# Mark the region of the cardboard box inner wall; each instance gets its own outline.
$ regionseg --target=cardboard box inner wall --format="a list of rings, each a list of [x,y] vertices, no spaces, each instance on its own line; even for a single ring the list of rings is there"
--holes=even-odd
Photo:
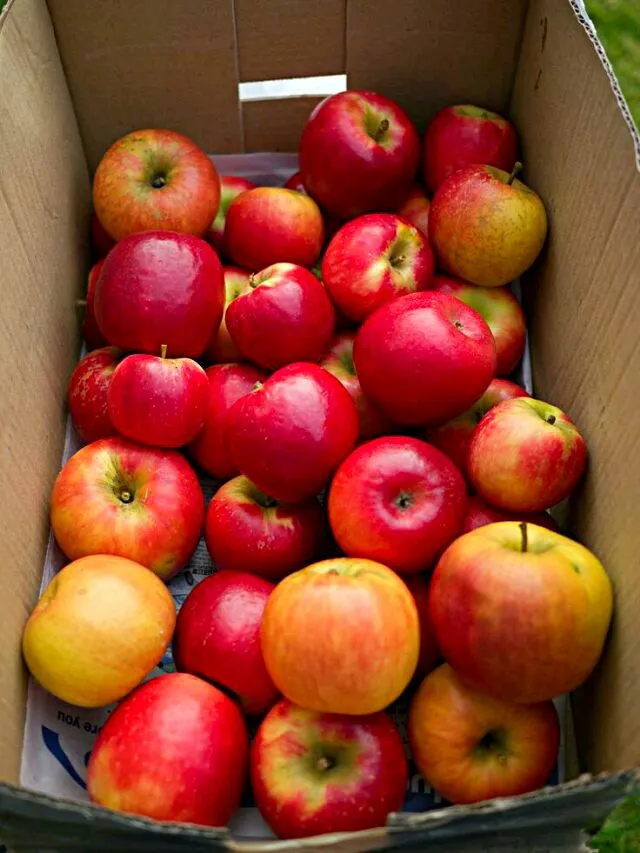
[[[518,126],[527,181],[542,195],[550,217],[550,239],[541,259],[524,283],[530,315],[535,394],[564,408],[584,431],[590,450],[588,476],[571,506],[571,529],[578,539],[596,552],[615,582],[616,618],[603,662],[589,684],[574,697],[580,767],[595,773],[640,765],[640,609],[638,500],[640,491],[640,177],[637,170],[638,141],[628,126],[600,56],[568,0],[243,0],[101,0],[10,0],[0,24],[0,351],[4,380],[0,417],[0,484],[3,518],[0,532],[3,614],[0,623],[0,781],[17,782],[24,719],[25,675],[20,655],[20,633],[37,594],[48,527],[48,496],[59,466],[65,418],[64,388],[79,351],[75,301],[86,289],[91,173],[106,147],[121,134],[143,126],[172,127],[192,137],[208,152],[295,151],[302,124],[318,97],[240,102],[238,83],[346,73],[348,87],[380,91],[401,102],[422,130],[438,108],[454,102],[477,103],[509,114]]]

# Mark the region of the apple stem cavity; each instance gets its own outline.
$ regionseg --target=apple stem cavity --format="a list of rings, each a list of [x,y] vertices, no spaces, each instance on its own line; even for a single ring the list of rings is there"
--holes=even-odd
[[[383,118],[379,123],[377,127],[373,132],[372,137],[375,142],[380,142],[388,130],[389,128],[389,119]]]
[[[413,503],[413,498],[409,493],[401,492],[397,497],[395,501],[396,507],[402,511],[407,509],[411,507]]]
[[[333,768],[334,764],[327,756],[322,756],[317,759],[316,765],[316,769],[321,772],[327,771]]]
[[[160,189],[166,186],[166,176],[159,174],[152,178],[150,183],[152,188],[156,189]]]
[[[510,185],[512,184],[518,174],[522,171],[523,167],[523,162],[517,161],[514,166],[511,172],[507,181],[507,184]]]
[[[528,537],[527,522],[520,522],[519,526],[521,533],[521,549],[522,553],[526,553],[528,549]]]
[[[167,355],[167,351],[168,347],[166,344],[162,344],[161,347],[161,351],[160,358],[165,359]]]

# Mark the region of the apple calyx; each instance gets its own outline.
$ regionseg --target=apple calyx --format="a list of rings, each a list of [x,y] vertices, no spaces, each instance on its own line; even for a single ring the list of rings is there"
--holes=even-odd
[[[413,496],[406,492],[400,492],[395,499],[394,503],[397,508],[402,511],[409,509],[413,505],[414,501]]]
[[[150,186],[155,189],[161,189],[166,186],[167,181],[165,175],[161,174],[157,174],[152,177],[150,182]]]
[[[528,549],[528,537],[527,522],[520,522],[519,526],[521,534],[521,552],[526,553]]]
[[[545,419],[546,422],[550,425],[554,425],[556,421],[556,416],[553,414],[549,414]]]
[[[167,355],[167,351],[168,347],[166,344],[162,344],[161,347],[161,351],[160,355],[161,359],[165,359]]]
[[[116,493],[117,497],[122,503],[129,504],[133,501],[134,495],[132,491],[125,487],[121,487]]]
[[[514,166],[507,180],[507,185],[512,185],[513,182],[518,174],[522,171],[523,167],[523,162],[517,161]]]
[[[325,772],[331,770],[335,765],[335,761],[333,761],[328,757],[323,755],[318,758],[315,765],[316,769],[320,772]]]
[[[506,748],[504,731],[499,729],[489,729],[476,744],[475,751],[486,756],[491,756],[496,758],[500,764],[505,765],[508,759],[508,751]]]

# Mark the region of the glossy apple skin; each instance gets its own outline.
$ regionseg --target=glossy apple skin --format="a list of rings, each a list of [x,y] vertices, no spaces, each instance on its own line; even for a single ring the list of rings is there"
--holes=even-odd
[[[329,294],[343,314],[360,323],[382,305],[401,296],[430,288],[433,282],[434,270],[434,256],[428,241],[415,226],[392,213],[366,214],[349,222],[340,229],[328,245],[322,261],[322,279]]]
[[[514,126],[499,114],[470,105],[455,105],[444,108],[436,115],[427,128],[424,139],[424,176],[426,184],[433,193],[453,172],[463,167],[476,164],[486,164],[510,172],[517,159],[517,138]]]
[[[507,285],[515,280],[533,264],[543,247],[547,232],[547,218],[545,208],[539,196],[531,189],[516,179],[509,185],[509,173],[490,166],[478,165],[467,167],[455,172],[442,183],[433,197],[429,221],[429,239],[435,251],[439,267],[444,271],[477,285],[492,287]]]
[[[463,477],[451,461],[438,449],[418,439],[404,436],[391,436],[374,439],[356,448],[340,465],[331,483],[328,499],[329,522],[337,543],[346,555],[378,561],[402,574],[413,574],[430,568],[440,554],[461,531],[466,505],[466,489]]]
[[[408,221],[418,229],[424,237],[428,239],[428,221],[431,202],[421,186],[415,185],[410,191],[402,203],[395,211],[396,215]]]
[[[452,296],[427,291],[408,295],[383,306],[366,320],[356,336],[354,347],[354,364],[364,392],[370,400],[397,423],[414,426],[447,421],[465,411],[482,395],[495,375],[496,356],[494,339],[487,325],[477,312]]]
[[[406,584],[413,596],[417,609],[419,619],[420,649],[418,662],[414,678],[421,679],[434,669],[441,659],[441,655],[436,641],[429,614],[429,580],[427,576],[422,574],[415,574],[405,578]]]
[[[575,689],[587,678],[600,658],[611,618],[612,592],[610,580],[598,559],[581,545],[559,534],[536,525],[507,521],[483,526],[458,538],[441,557],[431,581],[429,611],[438,644],[444,657],[464,680],[478,689],[503,700],[526,703],[544,701]]]
[[[103,264],[103,260],[99,260],[94,264],[89,273],[85,307],[82,328],[82,336],[87,346],[88,351],[103,347],[108,345],[107,340],[101,332],[96,322],[94,304],[96,283]]]
[[[226,483],[216,492],[207,509],[205,524],[205,541],[213,564],[220,569],[250,572],[273,581],[277,581],[317,559],[325,538],[324,514],[316,497],[302,503],[290,505],[281,504],[260,492],[245,476],[238,476]]]
[[[499,700],[476,691],[462,682],[448,664],[443,664],[425,678],[411,702],[409,716],[409,734],[414,760],[428,784],[444,798],[454,804],[467,804],[528,793],[545,786],[556,763],[560,739],[560,730],[557,712],[551,701],[529,704],[516,704]]]
[[[206,826],[225,826],[239,806],[248,768],[248,734],[238,706],[217,688],[187,673],[173,673],[160,676],[141,686],[115,709],[98,735],[88,764],[87,787],[91,800],[105,807],[164,821],[186,822]]]
[[[353,90],[329,96],[313,110],[303,130],[299,147],[301,178],[308,192],[325,210],[345,220],[370,212],[394,210],[403,200],[414,181],[420,159],[420,144],[417,132],[406,113],[394,102],[380,94]]]
[[[323,489],[339,464],[354,447],[358,433],[358,414],[350,395],[337,379],[317,365],[299,362],[284,367],[272,374],[260,388],[236,402],[228,413],[228,440],[233,462],[260,490],[274,499],[288,503],[297,503],[313,497]]]
[[[225,256],[225,242],[224,237],[227,211],[232,201],[243,192],[256,188],[254,183],[244,178],[235,176],[220,176],[220,204],[216,215],[205,237],[220,256]]]
[[[169,592],[160,579],[139,563],[116,556],[95,555],[82,558],[66,565],[47,586],[27,621],[22,638],[23,653],[30,672],[43,688],[61,700],[80,707],[103,707],[121,699],[141,683],[161,660],[171,640],[176,622],[175,605]]]
[[[322,214],[315,201],[311,198],[298,192],[281,187],[260,187],[241,194],[231,204],[227,212],[225,235],[225,246],[228,257],[236,264],[254,271],[258,271],[278,262],[286,262],[311,267],[317,262],[324,240],[324,234]]]
[[[260,625],[265,605],[274,587],[269,581],[249,573],[221,570],[207,577],[191,590],[179,612],[173,644],[174,659],[178,670],[196,675],[229,690],[238,698],[245,713],[251,715],[262,714],[275,702],[279,695],[265,667],[260,644]]]
[[[336,320],[333,306],[322,283],[306,268],[290,263],[276,263],[253,275],[242,293],[232,301],[226,312],[226,325],[232,340],[246,359],[268,370],[275,370],[293,362],[306,361],[317,362],[324,353],[334,332]]]
[[[409,776],[403,741],[391,718],[383,712],[360,717],[319,713],[302,708],[283,699],[273,707],[261,724],[251,748],[250,765],[252,787],[258,809],[275,834],[282,839],[302,838],[326,833],[359,831],[384,826],[389,813],[401,810]]]
[[[219,327],[211,338],[204,353],[204,358],[214,364],[234,363],[242,360],[242,355],[229,334],[226,323],[226,311],[232,301],[242,293],[249,281],[251,273],[239,267],[233,266],[224,266],[223,272],[225,291],[225,307],[223,317]]]
[[[93,202],[95,211],[105,231],[116,241],[134,233],[161,230],[204,236],[217,213],[220,202],[220,181],[215,167],[206,155],[193,141],[172,130],[146,129],[130,133],[113,143],[103,156],[96,170],[93,182]]]
[[[488,524],[503,521],[522,521],[548,529],[555,532],[560,532],[558,524],[552,516],[545,512],[535,513],[513,513],[496,509],[475,495],[468,498],[465,518],[462,532],[466,533]]]
[[[70,415],[79,436],[86,443],[115,434],[116,430],[109,415],[107,404],[108,391],[115,369],[123,355],[117,348],[105,347],[91,352],[80,361],[71,375],[67,392],[67,399]]]
[[[467,466],[471,483],[478,495],[495,507],[512,512],[537,512],[551,508],[566,498],[578,483],[586,467],[587,455],[586,443],[576,426],[564,412],[549,404],[530,397],[505,401],[494,407],[482,420],[474,432],[468,449]]]
[[[527,330],[525,317],[521,306],[514,294],[506,287],[486,288],[444,275],[437,275],[434,280],[433,289],[438,292],[447,293],[460,299],[479,313],[487,323],[494,337],[496,346],[496,376],[507,377],[512,373],[520,362],[525,349]]]
[[[94,262],[104,259],[116,242],[106,232],[95,212],[91,214],[90,227],[90,240],[92,255]]]
[[[224,481],[239,474],[239,470],[232,459],[229,445],[227,420],[229,411],[235,402],[252,391],[257,383],[265,383],[268,374],[251,365],[233,363],[213,366],[205,371],[208,382],[208,407],[203,428],[193,442],[189,446],[189,453],[198,465],[217,480]]]
[[[313,564],[287,577],[279,583],[267,602],[261,628],[262,649],[267,669],[280,692],[292,702],[314,711],[355,715],[374,713],[383,709],[400,696],[411,680],[417,666],[420,643],[418,614],[413,596],[398,575],[386,566],[370,560],[349,558],[336,558]],[[314,623],[322,627],[321,631],[310,631],[310,613]]]
[[[425,431],[424,439],[438,448],[449,457],[463,474],[467,475],[467,455],[472,436],[477,426],[485,414],[496,405],[504,400],[530,396],[524,388],[506,379],[494,379],[479,399],[464,413],[442,425]]]
[[[204,497],[197,477],[185,459],[177,452],[144,447],[117,436],[96,441],[76,452],[63,467],[55,480],[51,500],[51,525],[58,545],[70,560],[94,554],[109,554],[129,558],[146,566],[166,582],[185,566],[196,547],[204,524]]]
[[[105,260],[96,285],[95,298],[95,315],[100,331],[112,345],[131,351],[159,354],[162,346],[167,345],[169,357],[184,356],[194,358],[201,356],[208,342],[220,325],[224,306],[224,282],[221,264],[214,250],[201,238],[175,232],[149,231],[121,239]]]
[[[321,212],[323,217],[325,241],[328,241],[339,229],[344,224],[343,220],[321,209]],[[309,195],[302,181],[300,172],[295,172],[284,184],[284,188],[295,190],[304,194]]]

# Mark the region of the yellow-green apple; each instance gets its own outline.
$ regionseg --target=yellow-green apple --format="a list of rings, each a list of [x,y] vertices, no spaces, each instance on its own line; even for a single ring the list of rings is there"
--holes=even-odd
[[[174,232],[149,231],[127,237],[118,242],[104,261],[96,284],[94,306],[98,327],[110,344],[126,350],[157,354],[165,344],[171,357],[184,356],[196,358],[202,355],[210,339],[219,327],[224,307],[224,282],[221,264],[215,252],[208,243],[198,237]]]
[[[467,410],[484,392],[495,375],[496,358],[494,338],[486,323],[476,311],[450,295],[427,291],[408,295],[385,304],[367,319],[356,335],[354,347],[354,363],[364,394],[395,422],[411,426],[446,422]]]
[[[214,364],[223,364],[237,362],[242,360],[242,355],[229,334],[226,323],[226,310],[231,302],[244,291],[249,281],[251,273],[239,267],[226,265],[223,269],[225,292],[225,303],[224,314],[219,327],[211,338],[204,352],[204,358]]]
[[[468,166],[453,173],[441,184],[432,199],[429,221],[429,239],[435,250],[439,266],[442,270],[477,285],[492,287],[505,285],[515,280],[533,264],[543,247],[547,232],[547,218],[545,208],[539,196],[530,188],[515,178],[520,163],[510,173],[488,165]]]
[[[587,447],[583,437],[576,426],[564,412],[548,403],[528,397],[503,401],[490,410],[473,433],[467,454],[467,468],[471,483],[478,495],[497,508],[513,512],[537,512],[551,508],[566,498],[578,483],[585,469],[587,458]]]
[[[426,238],[428,238],[428,221],[431,202],[428,197],[420,185],[415,185],[410,191],[402,203],[395,211],[396,215],[408,221],[416,227],[422,234]]]
[[[401,296],[430,288],[434,278],[434,256],[428,241],[413,224],[389,212],[360,216],[344,225],[330,241],[322,260],[322,280],[327,291],[340,310],[353,321],[361,322],[382,305]]]
[[[427,576],[422,574],[415,574],[405,578],[406,583],[413,596],[417,609],[419,620],[420,646],[419,658],[414,677],[420,679],[432,671],[441,659],[441,655],[436,641],[429,614],[429,580]]]
[[[358,413],[349,393],[335,377],[314,363],[297,362],[281,368],[251,393],[239,399],[231,408],[227,417],[227,436],[233,462],[261,491],[278,501],[296,503],[313,497],[323,489],[339,464],[354,447],[358,433]]]
[[[115,244],[116,241],[108,235],[94,211],[91,216],[90,225],[90,242],[94,263],[104,258]]]
[[[227,211],[232,201],[243,192],[256,188],[255,184],[247,179],[236,176],[220,176],[220,204],[217,213],[206,234],[206,238],[221,256],[225,256],[225,246],[224,237]]]
[[[283,579],[270,596],[264,612],[261,629],[261,643],[267,669],[280,692],[292,702],[314,711],[358,715],[374,713],[383,709],[400,696],[410,682],[417,665],[420,645],[418,613],[413,596],[399,576],[388,567],[370,560],[349,558],[335,558],[313,564]],[[310,613],[319,631],[310,631]]]
[[[349,556],[366,558],[385,564],[401,574],[412,574],[429,569],[440,554],[461,531],[466,507],[466,489],[463,477],[447,456],[436,448],[416,438],[403,436],[388,436],[375,439],[359,446],[342,462],[331,483],[328,498],[328,517],[334,537],[342,551]]]
[[[171,640],[176,621],[175,605],[169,591],[159,578],[139,563],[118,556],[96,555],[82,558],[67,564],[48,584],[26,623],[22,640],[24,659],[33,677],[49,692],[63,701],[81,707],[102,707],[119,700],[140,684],[161,660]]]
[[[265,667],[260,644],[260,625],[266,603],[274,587],[269,581],[248,572],[221,570],[207,577],[193,588],[180,608],[172,648],[177,669],[198,676],[231,692],[237,697],[245,713],[252,715],[263,714],[275,702],[279,695]]]
[[[115,434],[116,430],[109,415],[107,403],[108,391],[115,369],[123,357],[123,353],[114,347],[105,347],[92,351],[80,361],[71,375],[67,392],[67,399],[70,415],[79,436],[86,443]]]
[[[449,276],[437,275],[434,280],[433,289],[439,292],[447,293],[458,298],[477,311],[486,321],[495,339],[497,364],[496,375],[502,377],[509,376],[519,364],[525,348],[527,330],[525,317],[521,305],[509,288],[505,287],[489,288],[471,284]]]
[[[324,226],[324,235],[325,241],[329,240],[343,224],[343,220],[321,209]],[[304,194],[309,195],[302,181],[301,172],[296,172],[285,182],[283,186],[288,189],[295,190]]]
[[[560,730],[557,712],[552,701],[527,704],[517,704],[490,697],[465,684],[448,664],[443,664],[425,678],[411,702],[409,714],[409,734],[414,760],[429,786],[453,804],[467,804],[528,793],[546,785],[556,762],[560,738]]]
[[[123,701],[112,713],[98,735],[87,767],[87,790],[92,801],[104,807],[157,820],[183,822],[206,826],[225,826],[239,806],[248,771],[248,734],[239,707],[219,689],[188,673],[170,673],[155,678],[141,686]]]
[[[425,440],[437,447],[449,457],[463,474],[467,475],[467,455],[470,442],[477,425],[488,411],[502,401],[522,397],[530,397],[525,389],[515,383],[505,379],[494,379],[479,399],[465,412],[445,424],[425,430],[424,436]]]
[[[164,345],[159,356],[144,354],[132,354],[123,359],[115,369],[108,389],[108,414],[118,432],[128,438],[140,443],[159,447],[176,448],[181,447],[194,440],[204,425],[209,402],[209,383],[204,369],[191,358],[167,358]]]
[[[187,461],[178,452],[141,446],[120,437],[110,437],[93,442],[80,449],[66,463],[56,478],[51,497],[51,523],[54,535],[62,551],[71,560],[94,554],[110,554],[131,559],[142,564],[166,581],[184,567],[196,548],[204,523],[204,497],[199,481]]]
[[[103,260],[98,260],[92,267],[89,273],[86,299],[84,302],[84,314],[82,328],[82,336],[87,346],[88,351],[106,346],[108,342],[100,330],[95,317],[94,303],[96,284],[103,264]]]
[[[522,521],[542,527],[560,533],[558,524],[548,512],[530,513],[512,513],[492,507],[476,495],[468,498],[462,533],[466,533],[488,524],[503,521]]]
[[[313,199],[296,191],[281,187],[259,187],[243,193],[233,200],[227,211],[225,231],[225,253],[235,264],[256,271],[279,262],[288,262],[310,267],[315,264],[320,254],[324,240],[323,221],[321,211]]]
[[[238,476],[221,486],[208,505],[205,523],[205,541],[213,563],[219,569],[246,571],[276,581],[307,565],[320,556],[319,552],[325,540],[325,521],[319,502],[315,497],[298,504],[282,504],[266,495],[244,476]]]
[[[239,474],[239,470],[231,458],[228,436],[227,418],[229,410],[237,400],[249,393],[258,385],[267,379],[267,374],[252,365],[231,363],[222,365],[214,365],[205,371],[209,385],[208,396],[208,405],[203,428],[188,448],[191,456],[200,467],[217,480],[227,480]]]
[[[304,127],[299,146],[301,178],[308,192],[329,213],[346,220],[369,212],[394,210],[403,200],[414,181],[420,160],[420,143],[416,129],[403,109],[390,99],[377,93],[353,90],[329,96],[314,109]]]
[[[473,105],[464,104],[449,106],[439,111],[427,127],[424,139],[424,177],[427,185],[433,193],[453,172],[470,165],[485,164],[510,172],[516,162],[517,152],[517,138],[515,128],[508,120],[496,113]]]
[[[259,727],[250,752],[251,782],[257,808],[274,833],[281,839],[302,838],[326,833],[359,831],[384,826],[389,813],[401,810],[408,781],[408,767],[403,741],[391,718],[383,712],[360,717],[321,713],[303,708],[283,699],[271,709]]]
[[[130,133],[119,139],[108,148],[97,167],[93,182],[93,201],[95,212],[108,235],[116,241],[136,232],[163,230],[204,236],[217,213],[220,201],[220,183],[217,171],[210,159],[192,140],[172,130],[145,129]]]
[[[610,580],[598,559],[583,546],[553,531],[524,522],[506,521],[482,526],[458,538],[441,557],[431,580],[429,611],[438,644],[445,659],[464,680],[478,689],[505,701],[528,703],[544,701],[575,689],[588,677],[601,656],[612,613],[612,590]]]
[[[333,305],[323,285],[308,269],[293,263],[275,263],[250,277],[245,289],[228,306],[225,317],[227,328],[232,340],[246,359],[268,370],[275,370],[293,362],[306,361],[317,362],[325,351],[333,334],[336,320]]]

